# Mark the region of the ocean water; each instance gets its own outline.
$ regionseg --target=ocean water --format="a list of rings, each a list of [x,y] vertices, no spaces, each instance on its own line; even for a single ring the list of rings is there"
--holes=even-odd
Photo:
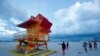
[[[9,52],[11,51],[9,50],[12,50],[16,48],[16,42],[0,42],[0,56],[15,56]]]
[[[76,37],[57,37],[51,38],[51,41],[55,41],[59,42],[60,41],[65,41],[68,42],[66,41],[70,42],[74,42],[87,41],[94,41],[95,40],[94,36],[83,36],[79,37],[80,36]]]
[[[85,53],[83,52],[85,51],[81,50],[82,48],[82,43],[80,42],[85,41],[91,41],[95,40],[95,37],[93,36],[56,36],[52,37],[51,35],[50,39],[49,46],[48,44],[49,49],[53,50],[57,50],[58,51],[57,54],[51,55],[49,56],[60,56],[58,55],[62,56],[61,47],[59,44],[60,43],[62,43],[62,41],[68,42],[72,43],[70,44],[71,46],[70,50],[71,49],[69,52],[68,56],[78,55],[76,56],[80,55],[79,56],[81,55],[77,53],[78,52],[83,51],[81,52]],[[15,37],[10,37],[4,38],[0,37],[0,56],[15,56],[15,55],[10,53],[10,50],[15,49],[16,49],[16,46],[17,42],[13,42],[14,38]],[[99,54],[96,56],[100,55],[97,51],[97,53],[93,52],[96,54]],[[75,48],[75,49],[73,49],[73,45]],[[75,52],[75,53],[71,53],[74,51]],[[84,56],[86,55],[81,54]],[[76,48],[81,48],[79,49]],[[100,47],[100,45],[98,46]],[[88,53],[87,55],[89,55]],[[99,40],[100,40],[100,39],[99,38]],[[100,44],[100,43],[99,42],[99,44]],[[80,47],[78,47],[78,46],[79,46]],[[75,51],[78,51],[76,52]],[[99,52],[100,52],[100,51],[99,50]],[[74,55],[71,55],[72,54]],[[100,48],[99,48],[99,49],[100,49]]]
[[[82,42],[69,42],[69,49],[68,50],[66,50],[66,53],[65,56],[100,56],[100,42],[98,42],[98,51],[91,50],[91,51],[88,49],[88,53],[85,52],[82,46]],[[10,52],[10,50],[16,49],[16,44],[17,44],[17,42],[0,42],[0,56],[16,56]],[[61,46],[60,43],[62,43],[62,42],[48,42],[48,49],[57,51],[57,53],[55,53],[49,56],[64,56],[62,55],[62,49],[61,49]],[[81,52],[79,53],[79,52]],[[81,54],[80,54],[81,53]]]
[[[50,37],[50,41],[54,42],[57,41],[57,42],[62,41],[74,42],[87,41],[92,41],[96,39],[94,36],[53,36],[55,37]],[[3,41],[9,42],[14,41],[14,37],[10,37],[12,38],[9,37],[7,38],[0,38],[1,43]],[[99,38],[98,40],[100,40]]]

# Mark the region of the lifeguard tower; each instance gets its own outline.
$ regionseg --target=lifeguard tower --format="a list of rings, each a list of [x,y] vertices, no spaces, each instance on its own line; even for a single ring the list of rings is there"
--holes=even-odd
[[[52,24],[49,20],[42,15],[40,14],[39,14],[35,17],[33,16],[29,17],[31,18],[26,21],[16,26],[26,29],[26,34],[24,39],[21,39],[26,42],[27,42],[26,49],[25,47],[26,51],[34,50],[32,49],[38,48],[43,45],[45,45],[47,49],[47,37],[49,37],[49,33],[51,32],[50,27],[51,29]],[[21,48],[21,44],[20,42],[17,46],[17,48]]]

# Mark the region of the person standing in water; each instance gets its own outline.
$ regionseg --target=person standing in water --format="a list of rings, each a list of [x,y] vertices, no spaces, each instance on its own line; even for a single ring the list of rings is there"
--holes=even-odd
[[[85,51],[86,53],[87,51],[87,43],[85,42],[83,43],[83,47]]]
[[[62,45],[62,50],[63,56],[65,55],[65,53],[66,45],[64,41],[61,45]]]
[[[69,47],[69,43],[67,41],[67,51]]]
[[[92,50],[92,46],[91,42],[89,42],[89,46],[90,50]]]
[[[97,43],[95,40],[93,44],[94,45],[94,49],[97,50],[98,50]]]

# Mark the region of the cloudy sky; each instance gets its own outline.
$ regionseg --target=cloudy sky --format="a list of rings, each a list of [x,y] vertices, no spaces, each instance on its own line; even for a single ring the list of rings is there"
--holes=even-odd
[[[39,13],[43,14],[44,16],[50,20],[53,24],[52,29],[51,27],[52,32],[51,35],[59,34],[64,35],[62,34],[67,35],[71,35],[84,34],[99,33],[100,31],[100,4],[100,0],[0,0],[0,36],[3,35],[7,35],[15,33],[19,31],[23,31],[24,29],[16,27],[16,25],[28,19],[31,15],[35,16]]]

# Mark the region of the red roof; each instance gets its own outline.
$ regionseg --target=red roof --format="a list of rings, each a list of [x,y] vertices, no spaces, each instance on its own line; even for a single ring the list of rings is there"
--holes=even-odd
[[[40,14],[39,13],[36,17],[36,18],[43,19],[49,20],[47,18]]]
[[[31,25],[34,24],[36,24],[38,22],[33,19],[35,19],[32,15],[31,18],[28,20],[16,26],[24,28],[26,28]]]
[[[18,27],[26,28],[31,25],[34,24],[35,24],[39,21],[34,20],[38,18],[39,18],[40,21],[42,18],[42,21],[40,25],[42,29],[41,30],[41,31],[46,32],[51,32],[50,29],[52,25],[53,24],[49,21],[48,20],[48,19],[43,16],[44,15],[39,14],[35,17],[31,16],[32,17],[28,20],[18,25]]]
[[[45,29],[43,28],[39,31],[47,33],[51,32],[51,30],[49,29]]]
[[[40,25],[42,27],[41,31],[45,31],[46,29],[47,32],[51,32],[50,29],[52,25],[52,23],[48,21],[48,19],[43,16],[44,15],[38,14],[36,18],[39,17],[39,19],[43,19]]]
[[[43,16],[44,15],[38,14],[36,18],[39,17],[39,19],[43,19],[43,20],[40,25],[42,27],[44,27],[48,29],[51,27],[52,23],[48,21],[48,19]]]
[[[52,25],[53,24],[48,21],[44,19],[41,23],[40,26],[45,29],[50,29]]]

